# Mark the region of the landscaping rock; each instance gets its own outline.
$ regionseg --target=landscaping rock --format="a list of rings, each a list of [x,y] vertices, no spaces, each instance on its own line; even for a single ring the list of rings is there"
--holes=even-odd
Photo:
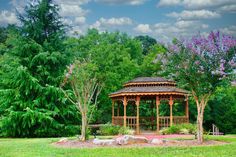
[[[100,145],[104,145],[102,146],[107,145],[115,145],[116,143],[116,141],[112,139],[99,139],[95,138],[93,141],[93,144]]]
[[[116,139],[116,143],[120,145],[124,145],[138,143],[148,143],[148,139],[145,137],[138,137],[136,136],[127,135],[120,137]]]
[[[68,142],[68,139],[67,138],[63,138],[59,140],[58,143],[63,143]]]
[[[167,142],[171,143],[176,144],[174,143],[179,143],[181,141],[175,140],[170,140]]]
[[[165,142],[162,140],[157,138],[153,138],[150,143],[153,144],[163,144]]]

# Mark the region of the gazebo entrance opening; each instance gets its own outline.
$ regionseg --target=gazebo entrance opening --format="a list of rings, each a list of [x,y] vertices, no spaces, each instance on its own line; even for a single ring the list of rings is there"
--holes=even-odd
[[[139,133],[146,130],[154,130],[158,133],[162,127],[168,127],[174,124],[189,123],[188,104],[188,92],[184,90],[177,88],[173,81],[166,80],[162,78],[152,78],[138,78],[129,82],[125,84],[125,88],[117,92],[111,94],[110,96],[112,99],[112,125],[118,125],[135,129],[137,134],[141,134]],[[181,106],[184,107],[184,112],[178,113],[180,112],[175,113],[175,107],[181,108]]]

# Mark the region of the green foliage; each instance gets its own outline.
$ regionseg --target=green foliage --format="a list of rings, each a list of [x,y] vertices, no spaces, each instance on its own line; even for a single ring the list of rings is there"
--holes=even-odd
[[[100,129],[98,131],[99,134],[102,135],[118,135],[119,133],[119,131],[121,127],[119,126],[115,126],[110,123],[108,123],[100,127]]]
[[[59,7],[50,0],[37,0],[33,3],[29,3],[27,4],[24,10],[26,12],[18,17],[23,25],[21,29],[21,34],[26,37],[32,39],[38,43],[38,44],[43,45],[50,51],[56,50],[63,49],[62,39],[65,37],[65,26],[61,23],[61,18],[58,13],[59,9]]]
[[[99,83],[103,85],[102,90],[98,98],[98,110],[95,114],[96,123],[106,123],[111,117],[111,101],[108,95],[113,92],[121,88],[123,83],[129,80],[134,78],[139,72],[139,64],[142,60],[142,52],[140,43],[125,34],[122,34],[118,32],[112,33],[105,32],[100,34],[97,30],[93,29],[88,31],[88,33],[78,39],[72,38],[66,41],[70,44],[66,47],[66,51],[70,52],[76,56],[81,60],[84,58],[90,58],[92,63],[98,68],[94,73]]]
[[[141,71],[141,76],[157,76],[161,70],[161,62],[162,58],[158,58],[158,57],[166,52],[166,48],[162,45],[156,44],[149,48],[149,52],[145,57],[144,55],[143,61],[140,67]]]
[[[122,126],[119,130],[119,134],[124,135],[133,135],[135,131],[134,130],[129,128],[130,127],[124,127]]]
[[[9,48],[0,59],[0,78],[0,121],[1,127],[0,132],[1,136],[20,137],[39,137],[64,136],[73,135],[78,132],[78,126],[80,121],[79,114],[75,106],[69,103],[62,92],[58,87],[62,79],[63,73],[69,61],[66,53],[59,47],[54,43],[56,42],[63,41],[63,34],[58,33],[60,30],[57,19],[48,14],[54,13],[54,8],[50,1],[44,0],[32,7],[26,9],[26,14],[21,19],[23,26],[19,29],[21,33],[14,31],[9,32],[8,37],[5,43]],[[31,20],[33,17],[38,18],[40,14],[40,18],[35,23]],[[45,23],[44,27],[40,26]],[[47,28],[48,32],[44,32]],[[51,30],[53,27],[54,31]]]
[[[86,61],[86,60],[82,61],[76,60],[75,62],[68,67],[68,71],[63,82],[62,87],[67,83],[70,85],[71,90],[65,91],[62,88],[62,92],[66,95],[64,96],[69,99],[72,104],[76,106],[80,113],[82,118],[81,136],[81,140],[84,141],[86,140],[88,125],[94,113],[94,109],[96,108],[97,102],[97,98],[100,92],[101,87],[102,86],[97,83],[97,79],[94,76],[94,70],[96,70],[96,66],[93,65],[90,61]]]
[[[212,124],[214,124],[219,128],[220,132],[227,133],[236,133],[236,119],[233,117],[236,117],[236,88],[235,86],[229,87],[231,86],[224,86],[226,87],[221,87],[217,88],[216,92],[213,96],[209,102],[209,105],[207,109],[206,107],[206,113],[204,125],[205,125],[206,129],[211,130],[212,130]]]
[[[153,38],[147,35],[144,36],[140,35],[141,36],[136,36],[135,39],[141,42],[142,47],[142,51],[143,55],[148,55],[150,53],[151,47],[155,45],[156,43],[157,45],[157,43],[156,39]]]
[[[115,126],[110,123],[108,123],[100,127],[99,131],[98,129],[98,134],[103,135],[119,135],[117,134],[124,135],[132,135],[134,134],[134,130],[129,128],[130,127],[125,127]]]
[[[195,134],[197,130],[196,124],[192,124],[190,123],[188,124],[181,124],[173,125],[170,127],[161,129],[160,132],[162,134]]]

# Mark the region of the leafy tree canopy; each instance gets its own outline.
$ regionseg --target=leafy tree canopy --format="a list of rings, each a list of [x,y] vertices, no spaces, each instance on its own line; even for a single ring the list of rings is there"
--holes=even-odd
[[[151,49],[153,45],[157,44],[157,43],[156,39],[153,38],[147,35],[145,36],[139,35],[141,36],[137,36],[134,38],[141,42],[142,48],[142,53],[145,55],[149,54]]]
[[[207,104],[210,98],[217,88],[225,81],[229,80],[235,77],[236,55],[236,39],[230,36],[222,35],[218,32],[211,32],[208,37],[206,37],[199,35],[194,36],[189,40],[177,41],[169,47],[170,52],[167,55],[167,61],[165,65],[166,70],[180,83],[184,86],[191,91],[197,106],[198,115],[197,119],[198,131],[197,136],[199,142],[203,142],[203,123],[204,111]]]
[[[97,122],[105,122],[109,119],[111,119],[111,101],[108,95],[122,87],[122,84],[127,81],[134,78],[139,72],[139,65],[142,61],[142,51],[140,43],[125,34],[122,34],[118,32],[110,33],[107,32],[101,33],[94,29],[89,30],[87,34],[78,39],[73,38],[68,40],[68,46],[66,51],[69,51],[76,55],[81,61],[84,58],[90,58],[92,63],[97,66],[97,70],[95,73],[96,77],[100,82],[103,86],[101,93],[99,96],[97,117],[99,117]]]

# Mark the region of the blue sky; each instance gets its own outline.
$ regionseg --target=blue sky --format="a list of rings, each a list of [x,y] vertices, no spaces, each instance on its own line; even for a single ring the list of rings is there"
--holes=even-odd
[[[188,37],[199,32],[206,34],[212,30],[219,30],[226,34],[228,34],[236,36],[236,0],[54,0],[54,3],[58,4],[61,9],[60,14],[63,18],[64,22],[72,26],[72,30],[68,34],[72,35],[76,32],[78,34],[85,34],[88,28],[96,28],[100,31],[106,31],[104,30],[112,31],[119,30],[127,33],[133,36],[138,35],[149,35],[155,38],[159,41],[169,41],[174,37]],[[26,4],[28,0],[0,0],[0,25],[5,27],[8,23],[12,24],[19,23],[16,17],[15,12],[16,9],[22,12],[23,8]]]

